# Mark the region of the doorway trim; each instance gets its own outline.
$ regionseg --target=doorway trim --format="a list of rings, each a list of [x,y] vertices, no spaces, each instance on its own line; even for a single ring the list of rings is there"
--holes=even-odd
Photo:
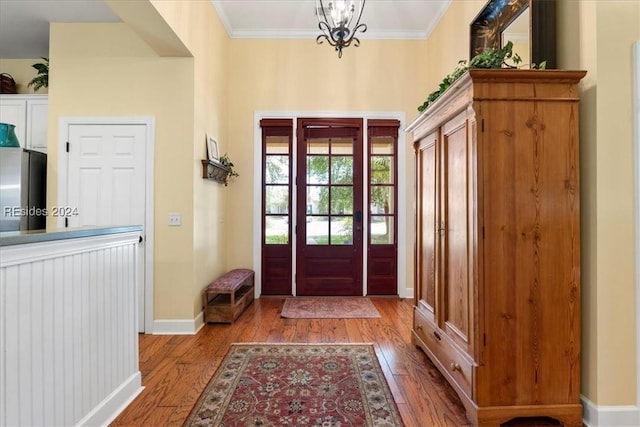
[[[254,171],[262,171],[262,138],[260,120],[268,118],[294,118],[292,157],[297,159],[297,124],[295,119],[300,117],[327,118],[363,118],[363,147],[368,143],[368,136],[366,131],[369,119],[396,119],[400,121],[400,126],[398,134],[398,171],[404,171],[407,167],[408,148],[404,131],[406,124],[406,113],[401,111],[310,111],[306,110],[292,111],[254,111]],[[413,294],[413,288],[406,288],[407,278],[406,222],[407,218],[407,182],[405,174],[399,174],[397,187],[398,195],[398,210],[397,214],[398,228],[398,249],[397,268],[398,296],[402,298],[411,298]],[[253,216],[252,220],[253,230],[253,268],[255,272],[256,295],[260,296],[262,292],[261,285],[261,232],[262,188],[261,173],[256,172],[253,178]],[[296,254],[293,250],[292,259],[293,273],[292,284],[293,295],[296,296],[295,278]],[[363,262],[363,295],[366,296],[367,270],[366,262]],[[363,188],[363,207],[369,202],[366,188]],[[296,206],[297,200],[295,188],[292,192],[292,206]],[[363,171],[367,167],[366,163],[368,159],[363,155],[362,163]],[[368,225],[365,222],[363,231],[365,237],[368,232]],[[366,239],[363,238],[363,254],[366,254]],[[297,168],[294,161],[293,168],[293,176],[297,176]],[[292,244],[296,247],[296,237],[295,232],[292,237]],[[367,185],[364,181],[363,187]]]
[[[145,181],[145,219],[143,240],[145,238],[144,283],[144,306],[145,310],[143,332],[148,334],[153,333],[154,315],[153,311],[154,305],[154,282],[153,278],[154,264],[154,164],[155,132],[155,117],[151,116],[63,116],[59,118],[57,154],[58,158],[57,203],[60,207],[65,205],[67,200],[67,168],[66,143],[69,139],[69,128],[73,125],[144,125],[146,130],[145,165],[146,174]],[[64,221],[63,217],[58,217],[56,224],[57,228],[64,228]]]

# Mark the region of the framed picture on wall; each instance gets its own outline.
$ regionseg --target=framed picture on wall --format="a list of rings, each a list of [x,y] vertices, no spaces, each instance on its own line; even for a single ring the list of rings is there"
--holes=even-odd
[[[207,137],[207,152],[208,160],[213,161],[219,161],[218,149],[218,145],[216,140],[215,139],[211,137]]]

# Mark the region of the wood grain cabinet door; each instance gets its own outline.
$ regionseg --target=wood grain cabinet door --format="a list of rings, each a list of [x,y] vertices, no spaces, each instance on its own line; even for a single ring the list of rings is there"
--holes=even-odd
[[[437,169],[436,152],[438,136],[437,130],[416,143],[416,173],[418,214],[417,218],[416,263],[416,274],[418,290],[416,304],[422,312],[425,317],[435,323],[436,299],[436,248],[437,241],[436,236],[437,190]]]
[[[440,259],[440,273],[442,280],[440,299],[443,307],[439,312],[439,325],[445,332],[465,352],[472,353],[471,342],[473,320],[471,298],[473,294],[473,262],[470,239],[473,234],[470,207],[473,195],[470,191],[473,177],[470,172],[470,155],[472,148],[467,127],[467,114],[463,112],[446,123],[442,129],[441,175],[440,186],[441,199],[439,215],[441,219],[438,230],[443,255]]]

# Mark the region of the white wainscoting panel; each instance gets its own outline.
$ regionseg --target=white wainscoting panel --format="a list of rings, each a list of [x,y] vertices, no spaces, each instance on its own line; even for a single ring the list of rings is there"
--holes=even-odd
[[[137,303],[137,252],[139,233],[132,232],[100,236],[0,247],[0,409],[0,426],[37,426],[106,425],[141,389],[141,379],[138,364]]]

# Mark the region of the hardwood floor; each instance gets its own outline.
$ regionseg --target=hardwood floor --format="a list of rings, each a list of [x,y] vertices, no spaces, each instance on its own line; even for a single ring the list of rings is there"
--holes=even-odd
[[[139,335],[140,366],[144,391],[113,422],[111,426],[181,426],[233,342],[288,342],[295,343],[372,342],[406,427],[448,426],[453,427],[467,426],[464,410],[455,392],[424,354],[411,343],[410,330],[412,319],[412,300],[393,298],[371,298],[382,317],[373,319],[287,319],[279,317],[285,298],[277,297],[263,297],[253,302],[234,324],[207,324],[194,336]],[[518,426],[557,425],[539,420],[534,423],[528,422],[513,424]]]

